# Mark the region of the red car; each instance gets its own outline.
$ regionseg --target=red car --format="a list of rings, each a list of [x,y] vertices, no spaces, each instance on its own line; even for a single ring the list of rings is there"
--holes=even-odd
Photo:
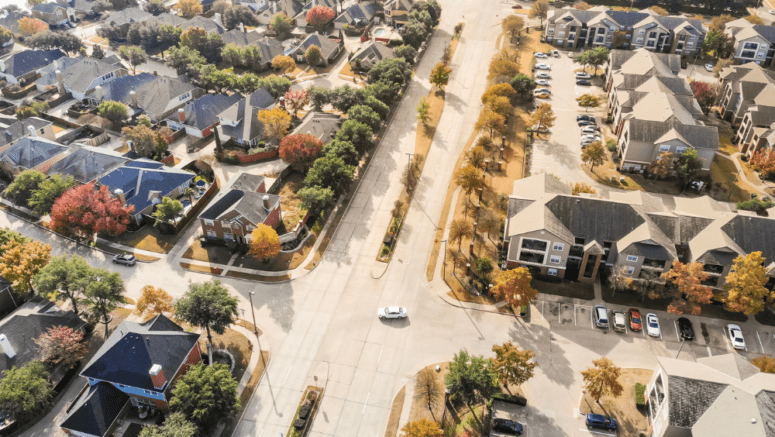
[[[640,312],[637,308],[630,308],[628,311],[628,316],[631,330],[639,333],[642,329],[642,324]]]
[[[524,8],[520,5],[516,5],[512,6],[512,9],[520,9]]]

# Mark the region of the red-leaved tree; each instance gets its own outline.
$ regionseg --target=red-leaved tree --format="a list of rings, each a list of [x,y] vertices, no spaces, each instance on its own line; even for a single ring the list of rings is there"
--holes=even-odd
[[[306,171],[311,166],[315,159],[320,156],[323,146],[322,140],[310,134],[299,133],[286,136],[281,142],[279,148],[279,154],[282,160],[293,166],[300,171]]]
[[[686,264],[674,260],[671,270],[663,274],[666,281],[671,286],[675,287],[675,294],[672,302],[668,307],[668,312],[675,314],[681,314],[690,313],[694,315],[699,315],[702,311],[700,305],[710,303],[713,296],[712,288],[701,284],[710,276],[704,270],[704,264],[695,262]]]
[[[41,361],[48,364],[55,365],[61,363],[68,369],[75,365],[79,360],[85,356],[88,351],[87,347],[83,342],[83,333],[66,326],[54,326],[34,340],[39,350]]]
[[[749,163],[754,170],[760,173],[763,178],[769,179],[775,175],[775,153],[767,153],[764,151],[757,151],[751,157]]]
[[[334,11],[330,8],[323,6],[313,6],[309,11],[306,16],[306,20],[308,24],[312,25],[316,30],[322,30],[330,21],[334,19],[336,15]]]
[[[707,113],[714,104],[718,95],[718,88],[706,82],[698,81],[691,81],[690,85],[694,95],[704,113]]]
[[[101,186],[99,190],[95,191],[94,182],[69,189],[59,198],[55,202],[51,212],[50,228],[55,231],[67,235],[73,235],[91,240],[95,234],[104,232],[114,236],[125,232],[134,206],[125,206],[117,199],[113,197],[106,186]]]
[[[310,102],[310,98],[308,90],[303,90],[299,91],[288,91],[284,96],[284,103],[287,109],[293,110],[293,116],[295,117],[298,111],[298,110],[302,109]]]

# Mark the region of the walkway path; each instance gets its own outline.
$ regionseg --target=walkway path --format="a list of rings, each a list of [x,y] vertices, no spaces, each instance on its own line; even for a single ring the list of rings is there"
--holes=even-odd
[[[760,198],[764,196],[770,197],[772,194],[766,190],[772,190],[775,186],[772,182],[768,181],[761,182],[748,179],[742,167],[739,157],[743,156],[743,153],[738,152],[728,156],[716,151],[717,159],[722,158],[728,159],[732,161],[737,169],[737,176],[749,185],[755,188],[759,193]]]

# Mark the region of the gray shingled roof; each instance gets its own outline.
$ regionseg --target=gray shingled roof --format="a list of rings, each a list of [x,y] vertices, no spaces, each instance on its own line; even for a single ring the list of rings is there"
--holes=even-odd
[[[340,115],[322,112],[310,111],[302,120],[293,132],[295,134],[302,133],[311,135],[321,139],[324,143],[328,143],[340,129],[343,122]]]
[[[199,130],[204,130],[209,127],[215,125],[218,120],[218,114],[225,110],[243,98],[241,94],[237,93],[232,95],[220,94],[207,94],[188,103],[183,109],[185,116],[185,125],[193,127]],[[179,123],[179,116],[176,112],[166,118]]]
[[[67,416],[60,425],[63,428],[89,435],[101,437],[106,434],[112,424],[117,418],[124,406],[129,400],[129,396],[108,383],[99,383],[90,387],[88,393],[84,394],[72,408]]]
[[[208,33],[215,33],[222,34],[225,32],[225,28],[212,19],[207,18],[197,15],[199,16],[194,17],[187,21],[180,23],[178,26],[184,31],[188,30],[191,27],[197,27],[202,28]]]
[[[766,218],[746,216],[735,216],[720,229],[731,237],[747,254],[756,251],[761,251],[767,262],[775,261],[775,238],[771,238],[775,235],[775,220]]]
[[[71,146],[70,149],[77,149],[51,166],[47,174],[50,175],[58,174],[64,177],[71,176],[79,183],[84,184],[91,182],[101,175],[106,173],[120,166],[130,160],[108,150],[97,149],[90,147],[85,147]]]
[[[143,85],[136,91],[136,95],[139,107],[143,109],[146,113],[158,116],[162,114],[173,98],[176,98],[188,92],[192,92],[197,88],[192,85],[179,80],[163,76],[158,76],[154,80]]]
[[[11,12],[0,18],[0,26],[4,27],[10,30],[15,34],[19,33],[19,25],[18,23],[20,19],[26,16],[30,16],[28,12],[24,11],[25,12]]]
[[[67,56],[64,52],[59,49],[53,50],[26,50],[16,53],[2,61],[3,67],[0,71],[4,74],[12,76],[17,78],[45,66],[58,59]]]
[[[254,225],[263,223],[267,218],[269,213],[279,205],[281,200],[280,196],[265,193],[261,193],[232,189],[215,202],[200,215],[199,219],[212,220],[220,220],[224,215],[234,211],[238,214],[234,219],[238,220],[242,216]],[[269,198],[269,209],[264,208],[263,203],[263,199],[265,196]]]
[[[145,21],[153,17],[153,15],[136,7],[131,7],[116,12],[106,19],[105,22],[114,26],[123,26],[121,25]]]
[[[256,32],[244,32],[237,29],[233,29],[222,34],[221,33],[221,38],[224,44],[231,44],[235,45],[239,47],[243,47],[251,45],[257,45],[255,44],[263,38]]]
[[[509,198],[508,204],[507,215],[507,219],[513,217],[530,205],[535,202],[535,200],[529,199]]]
[[[680,242],[685,245],[689,243],[692,239],[713,222],[713,219],[701,217],[680,216],[679,222],[680,224]]]
[[[630,140],[638,142],[655,143],[672,129],[674,129],[696,149],[710,149],[717,150],[719,147],[719,138],[717,128],[713,126],[691,125],[682,124],[674,121],[665,123],[665,122],[633,119],[629,120]]]
[[[42,12],[48,14],[53,14],[59,9],[67,9],[64,7],[54,2],[50,3],[40,3],[34,6],[32,10]]]
[[[86,93],[90,89],[89,87],[93,80],[102,76],[120,69],[121,68],[93,58],[85,58],[80,62],[68,68],[62,72],[63,82],[67,88],[71,90]]]
[[[668,376],[668,395],[670,416],[669,421],[672,425],[690,429],[696,422],[723,392],[727,385],[675,376]]]
[[[14,143],[0,153],[0,160],[9,163],[14,166],[26,169],[32,169],[60,154],[65,152],[68,148],[40,137],[24,137]]]
[[[12,124],[4,129],[0,130],[0,146],[3,146],[12,142],[29,134],[29,127],[32,126],[36,131],[52,124],[53,122],[36,117],[31,117]]]
[[[310,46],[315,45],[319,47],[322,55],[325,59],[330,60],[337,54],[340,49],[340,44],[327,37],[316,33],[308,35],[294,50],[293,54],[305,54],[307,50]]]
[[[762,417],[762,426],[765,428],[765,437],[775,437],[775,392],[771,392],[763,390],[755,396],[755,397],[759,411]]]
[[[238,121],[236,125],[221,124],[220,127],[223,134],[230,137],[247,141],[257,138],[263,133],[263,124],[257,118],[258,111],[262,109],[270,109],[275,106],[275,100],[265,88],[261,88],[245,98],[227,108],[217,116],[223,120]]]
[[[365,44],[350,58],[350,62],[354,63],[356,59],[359,60],[361,68],[369,69],[373,67],[375,64],[384,59],[391,59],[396,57],[394,50],[382,42],[374,41],[370,41]]]
[[[546,208],[552,212],[573,235],[586,238],[587,243],[593,240],[600,242],[608,241],[618,241],[645,222],[644,218],[630,205],[598,199],[592,199],[573,196],[557,196],[546,203]]]

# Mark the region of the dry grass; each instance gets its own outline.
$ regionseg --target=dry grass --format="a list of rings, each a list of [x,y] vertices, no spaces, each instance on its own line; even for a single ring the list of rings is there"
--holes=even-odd
[[[718,129],[720,145],[719,150],[722,153],[726,155],[731,155],[740,151],[737,146],[734,145],[731,140],[732,133],[731,128],[728,124],[724,123],[717,126]]]
[[[223,334],[219,334],[213,333],[213,350],[224,349],[231,353],[235,360],[235,369],[233,373],[234,378],[239,382],[245,372],[252,356],[252,344],[249,339],[242,334],[230,328],[226,328]],[[200,348],[203,352],[207,350],[207,340],[206,333],[200,337]]]
[[[512,12],[514,14],[524,15],[528,15],[530,13],[530,9],[526,8],[522,8],[524,9],[513,9]]]
[[[292,231],[307,211],[302,206],[302,200],[296,193],[303,187],[304,175],[298,172],[293,172],[285,179],[281,188],[278,194],[281,198],[281,207],[283,214],[283,221],[285,228],[288,232]]]
[[[127,153],[130,149],[129,145],[125,144],[122,145],[114,150],[115,152],[122,153]]]
[[[406,394],[405,387],[402,387],[397,394],[393,401],[385,433],[385,437],[396,437],[398,432],[398,428],[401,414],[405,400]]]
[[[586,66],[586,67],[573,70],[575,72],[585,72],[593,75],[594,76],[601,76],[605,74],[605,70],[599,67],[595,69],[595,68],[590,66]]]
[[[252,373],[248,382],[240,395],[241,409],[236,413],[235,417],[228,422],[219,437],[231,437],[235,430],[241,416],[257,386],[269,360],[270,355],[268,351],[261,351],[260,357]]]
[[[439,88],[431,91],[426,99],[430,106],[428,123],[423,125],[419,122],[416,137],[415,156],[427,156],[429,150],[439,122],[442,113],[444,108],[445,100],[445,92]]]
[[[759,193],[756,189],[743,181],[737,176],[738,171],[733,162],[718,155],[711,165],[711,178],[714,183],[721,183],[726,192],[726,196],[722,196],[723,200],[728,200],[734,202],[749,200],[752,193]],[[729,191],[731,188],[731,194]]]
[[[762,181],[758,174],[753,170],[747,162],[742,161],[741,156],[737,156],[736,158],[741,167],[746,178],[750,181],[760,185],[762,184]]]
[[[244,273],[235,271],[229,271],[225,276],[256,281],[269,282],[282,282],[287,281],[291,279],[290,275],[274,276],[268,276],[253,274]]]
[[[443,399],[434,406],[433,411],[429,410],[426,401],[415,391],[412,401],[408,421],[410,422],[425,419],[433,421],[437,421],[441,419],[444,407]],[[448,362],[442,362],[427,366],[424,368],[434,370],[433,374],[436,376],[436,381],[441,387],[445,387],[444,382],[445,376],[449,373]],[[441,368],[439,372],[435,372],[436,364]],[[415,375],[416,380],[417,375]]]
[[[648,427],[648,422],[645,414],[638,410],[635,401],[634,387],[636,383],[647,384],[653,374],[653,370],[641,369],[622,369],[622,374],[617,380],[625,390],[618,399],[607,396],[601,397],[599,406],[589,394],[584,394],[579,408],[582,414],[601,414],[614,417],[617,421],[620,435],[635,436],[640,432],[644,432]]]
[[[236,319],[235,323],[234,324],[242,327],[252,332],[256,332],[257,330],[259,337],[262,333],[263,332],[261,330],[256,328],[252,323],[246,320],[240,319]]]
[[[226,247],[222,246],[209,246],[205,248],[202,247],[198,239],[183,253],[182,258],[214,263],[221,264],[227,264],[232,255]]]
[[[218,273],[219,269],[212,267],[202,266],[190,264],[191,263],[179,262],[180,266],[185,269],[193,271],[208,273]]]
[[[117,237],[113,237],[113,242],[135,248],[152,252],[167,254],[175,245],[184,232],[182,232],[172,235],[164,235],[151,225],[149,224],[144,226],[136,232],[126,232]]]

